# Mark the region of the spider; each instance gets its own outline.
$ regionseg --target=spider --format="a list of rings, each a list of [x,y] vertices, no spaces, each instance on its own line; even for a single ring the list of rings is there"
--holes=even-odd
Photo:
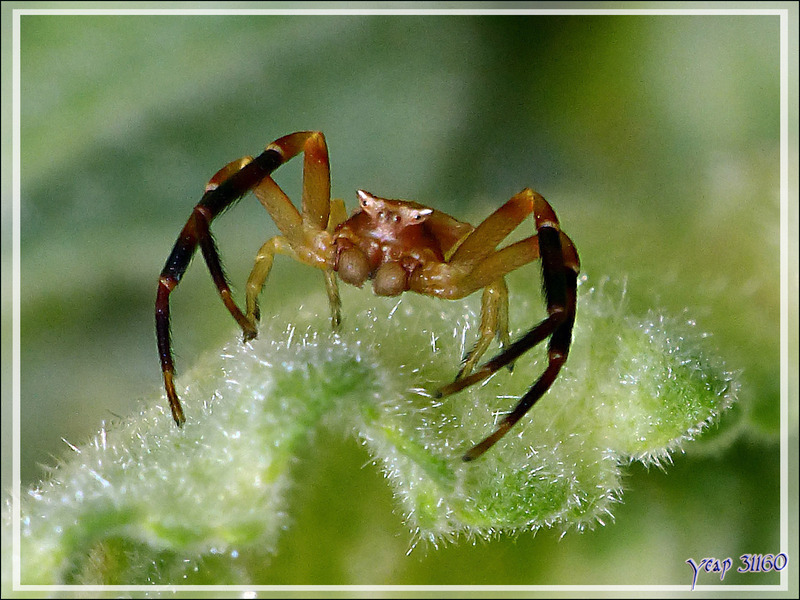
[[[576,293],[579,259],[572,241],[561,230],[553,209],[541,195],[527,188],[520,191],[476,227],[415,202],[381,198],[358,189],[359,206],[348,219],[343,201],[330,198],[330,173],[327,146],[322,132],[306,131],[289,134],[273,142],[256,158],[248,156],[229,163],[213,176],[179,236],[160,275],[155,310],[157,339],[165,388],[174,421],[181,427],[186,420],[175,387],[169,323],[169,296],[180,281],[198,245],[223,302],[243,331],[244,342],[256,337],[260,315],[258,297],[272,267],[274,254],[285,254],[323,271],[334,331],[341,325],[341,308],[337,279],[358,287],[371,280],[374,294],[393,297],[407,290],[448,300],[460,299],[482,289],[481,320],[477,342],[467,354],[454,381],[435,392],[437,397],[445,397],[483,380],[548,338],[548,363],[544,372],[490,435],[463,454],[463,461],[475,460],[502,438],[552,385],[568,356],[576,310]],[[210,221],[251,190],[273,219],[282,234],[266,241],[260,248],[246,286],[246,304],[244,313],[235,303],[210,230]],[[540,258],[547,317],[513,343],[509,343],[507,273]],[[299,211],[271,177],[274,170],[302,152],[303,160],[302,207]],[[496,246],[532,212],[537,234],[497,250]],[[481,366],[477,365],[494,338],[500,342],[501,352]]]

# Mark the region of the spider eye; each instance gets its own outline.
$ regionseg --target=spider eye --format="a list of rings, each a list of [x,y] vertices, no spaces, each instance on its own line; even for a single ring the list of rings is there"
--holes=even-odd
[[[369,193],[362,190],[357,190],[357,194],[360,201],[360,205],[364,208],[368,208],[371,203],[371,197]]]
[[[433,212],[432,209],[422,209],[417,211],[413,215],[413,220],[416,222],[422,222]]]

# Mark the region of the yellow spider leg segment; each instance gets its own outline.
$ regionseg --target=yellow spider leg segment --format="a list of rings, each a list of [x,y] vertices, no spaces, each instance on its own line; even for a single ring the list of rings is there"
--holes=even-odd
[[[485,287],[482,297],[481,312],[480,335],[477,341],[466,357],[462,367],[456,378],[457,379],[472,372],[478,362],[488,348],[493,339],[497,337],[502,347],[508,344],[509,340],[508,323],[508,291],[504,279],[500,278],[493,283]]]
[[[246,285],[246,317],[254,326],[261,316],[258,304],[258,297],[272,268],[275,253],[294,256],[294,253],[286,239],[280,236],[275,236],[262,245],[256,257],[255,262]]]

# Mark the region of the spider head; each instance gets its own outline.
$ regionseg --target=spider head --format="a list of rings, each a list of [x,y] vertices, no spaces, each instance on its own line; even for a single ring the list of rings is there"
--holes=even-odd
[[[363,190],[357,191],[361,211],[367,214],[371,219],[375,228],[388,231],[398,231],[408,227],[421,224],[433,213],[432,209],[419,206],[409,202],[379,198]]]

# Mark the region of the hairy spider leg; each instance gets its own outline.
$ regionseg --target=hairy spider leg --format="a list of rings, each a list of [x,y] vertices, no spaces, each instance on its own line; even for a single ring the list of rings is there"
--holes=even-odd
[[[343,200],[330,200],[330,173],[327,147],[322,133],[315,132],[305,142],[304,153],[302,204],[301,212],[297,209],[286,194],[271,177],[264,178],[252,191],[272,217],[282,235],[270,239],[260,248],[247,283],[246,302],[246,318],[254,326],[260,315],[258,298],[271,270],[275,253],[289,255],[299,261],[324,270],[325,284],[331,308],[331,319],[334,330],[341,323],[341,305],[336,277],[333,270],[331,244],[333,230],[347,218]]]
[[[502,348],[508,344],[508,294],[504,276],[514,270],[539,258],[538,238],[533,236],[509,245],[498,251],[495,247],[533,211],[535,194],[531,189],[525,189],[514,196],[477,226],[466,233],[454,247],[445,263],[433,264],[421,270],[420,275],[412,279],[411,289],[416,292],[447,299],[459,299],[483,288],[480,331],[478,339],[465,358],[456,380],[460,380],[471,372],[495,337],[499,338]]]
[[[574,305],[576,301],[577,272],[570,269],[566,274],[567,285],[566,301],[574,307],[558,314],[554,313],[533,330],[536,334],[523,337],[520,341],[525,342],[521,349],[508,348],[509,354],[493,366],[494,370],[499,369],[517,356],[540,342],[539,335],[550,336],[548,347],[548,366],[539,378],[520,400],[511,413],[507,414],[495,431],[470,449],[462,458],[465,462],[471,461],[481,456],[509,431],[533,406],[547,391],[553,384],[568,356],[575,316]],[[536,331],[540,327],[544,330]]]
[[[571,241],[563,232],[559,232],[559,243],[563,249],[564,273],[565,288],[564,302],[560,303],[558,299],[554,300],[555,304],[548,303],[548,310],[549,316],[497,355],[472,373],[456,380],[437,391],[437,397],[443,397],[451,395],[487,378],[503,367],[512,363],[523,354],[552,334],[560,320],[567,320],[563,315],[571,313],[574,320],[576,297],[571,288],[577,288],[577,276],[579,272],[579,264],[577,254]],[[571,284],[574,278],[575,284]],[[546,298],[548,294],[545,288]]]
[[[211,221],[284,163],[302,151],[306,140],[315,132],[297,132],[283,137],[269,145],[263,153],[256,158],[246,157],[228,164],[211,179],[201,200],[194,208],[171,252],[160,275],[155,310],[157,341],[165,387],[173,418],[179,427],[186,421],[174,384],[174,361],[171,348],[169,298],[170,294],[179,283],[199,245],[214,282],[226,307],[242,328],[245,338],[253,338],[256,334],[255,329],[235,303],[217,249],[210,231]]]
[[[469,269],[469,273],[462,282],[462,286],[472,286],[476,289],[484,288],[481,306],[480,335],[474,346],[466,356],[455,379],[459,379],[472,372],[495,336],[503,349],[509,343],[508,324],[508,290],[503,276],[487,284],[482,283],[488,278],[495,278],[510,259],[515,268],[538,258],[538,246],[531,251],[531,242],[523,241],[519,247],[498,254],[495,250],[499,243],[518,226],[533,210],[533,191],[526,189],[514,196],[480,224],[466,237],[449,258],[448,263],[457,268]]]
[[[570,239],[561,231],[554,212],[544,199],[537,195],[534,210],[539,248],[541,256],[543,284],[547,305],[548,317],[498,355],[473,373],[439,390],[440,397],[449,395],[486,378],[504,366],[513,362],[520,356],[545,339],[550,337],[548,348],[548,367],[492,434],[474,446],[462,457],[465,462],[478,458],[506,434],[552,385],[566,360],[569,350],[576,311],[577,291],[577,278],[580,268],[578,255]]]

